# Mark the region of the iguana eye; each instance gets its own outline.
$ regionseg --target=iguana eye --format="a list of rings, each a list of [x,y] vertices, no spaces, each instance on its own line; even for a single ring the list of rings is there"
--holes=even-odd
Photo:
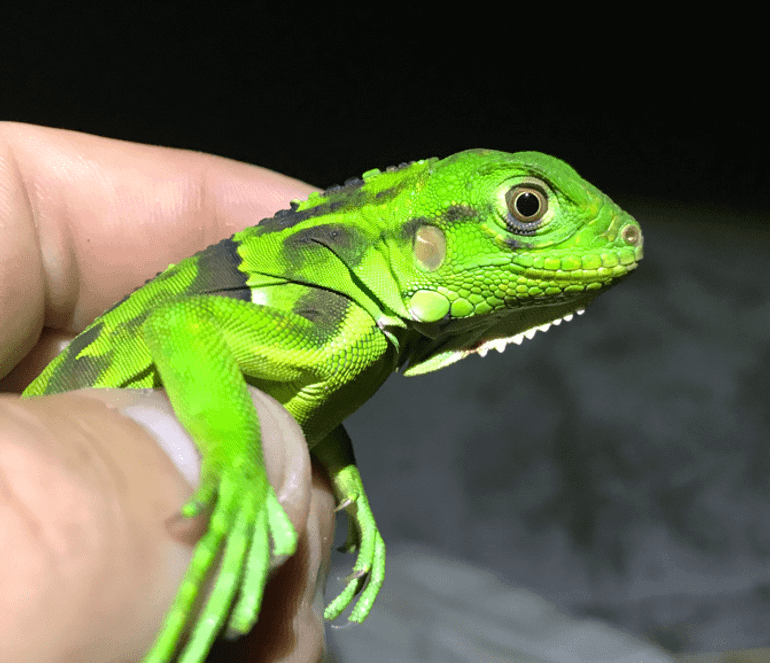
[[[548,199],[542,190],[529,184],[514,186],[506,195],[506,201],[508,209],[507,222],[510,230],[518,234],[528,234],[533,233],[548,210]]]

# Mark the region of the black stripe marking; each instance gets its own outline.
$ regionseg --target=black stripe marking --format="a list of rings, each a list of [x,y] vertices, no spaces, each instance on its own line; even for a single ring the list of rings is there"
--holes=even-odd
[[[448,207],[442,216],[448,223],[466,222],[478,216],[478,212],[472,207],[465,205],[454,205],[449,207]]]
[[[506,246],[512,250],[516,250],[521,248],[526,245],[515,238],[511,237],[506,237],[502,239]]]
[[[152,311],[152,307],[137,315],[117,325],[115,329],[112,333],[117,338],[125,337],[132,338],[139,337],[141,333],[141,329],[145,321]]]
[[[328,224],[315,226],[300,230],[285,239],[284,245],[286,253],[291,256],[296,256],[300,251],[320,245],[330,250],[342,260],[348,267],[355,267],[361,260],[368,249],[367,244],[357,228],[339,224]]]
[[[328,339],[336,333],[343,321],[350,303],[348,299],[334,292],[319,288],[310,288],[296,303],[292,308],[292,312],[305,318],[314,323],[321,333],[324,340]]]
[[[91,356],[77,357],[80,353],[99,337],[103,328],[103,323],[99,323],[77,336],[66,349],[64,357],[51,374],[45,393],[60,393],[64,391],[90,386],[96,383],[99,376],[111,365],[113,351],[99,356]]]
[[[319,214],[319,208],[316,207],[301,211],[297,211],[298,202],[291,202],[291,209],[285,209],[278,212],[272,217],[261,220],[255,228],[262,234],[282,231],[286,229],[291,228],[300,223]]]
[[[197,273],[190,287],[190,292],[197,294],[213,294],[251,302],[251,290],[246,284],[248,276],[240,268],[243,259],[238,253],[239,242],[235,241],[231,238],[227,238],[197,254]]]

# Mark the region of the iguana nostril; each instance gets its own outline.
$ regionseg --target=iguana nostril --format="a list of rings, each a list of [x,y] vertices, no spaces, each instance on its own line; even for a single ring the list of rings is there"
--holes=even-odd
[[[624,242],[632,246],[640,246],[642,243],[642,238],[641,229],[634,222],[624,227],[621,232],[621,236]]]

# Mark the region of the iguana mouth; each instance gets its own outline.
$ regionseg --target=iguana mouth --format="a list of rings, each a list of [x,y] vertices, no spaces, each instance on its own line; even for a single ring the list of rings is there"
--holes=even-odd
[[[563,322],[570,322],[574,317],[574,315],[582,315],[585,311],[585,307],[579,307],[572,313],[568,313],[563,316],[537,326],[507,338],[499,338],[484,342],[477,347],[471,350],[480,356],[485,357],[489,350],[493,349],[500,353],[503,353],[507,345],[513,343],[519,345],[526,339],[532,339],[537,331],[545,332],[552,326],[557,326]]]

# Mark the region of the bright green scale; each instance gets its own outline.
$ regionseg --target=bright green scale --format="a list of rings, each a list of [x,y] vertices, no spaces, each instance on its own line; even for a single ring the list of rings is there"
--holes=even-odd
[[[297,537],[267,480],[263,464],[258,419],[245,383],[253,384],[278,399],[299,422],[314,456],[330,471],[337,498],[352,520],[346,549],[359,551],[353,574],[343,593],[326,607],[325,617],[334,619],[360,594],[349,620],[364,620],[383,582],[385,551],[341,422],[371,396],[392,371],[413,375],[438,369],[473,353],[484,355],[580,312],[589,301],[634,269],[642,255],[642,234],[636,222],[566,164],[544,154],[471,150],[440,160],[423,160],[381,172],[373,170],[341,187],[331,188],[172,266],[93,322],[25,391],[24,396],[56,393],[84,387],[165,387],[176,413],[199,447],[203,460],[202,484],[182,510],[188,518],[213,504],[209,529],[195,547],[193,560],[160,635],[145,661],[201,662],[222,626],[235,633],[246,633],[257,620],[272,547],[276,555],[292,554]],[[181,635],[202,582],[221,549],[224,560],[213,593],[180,652]]]

